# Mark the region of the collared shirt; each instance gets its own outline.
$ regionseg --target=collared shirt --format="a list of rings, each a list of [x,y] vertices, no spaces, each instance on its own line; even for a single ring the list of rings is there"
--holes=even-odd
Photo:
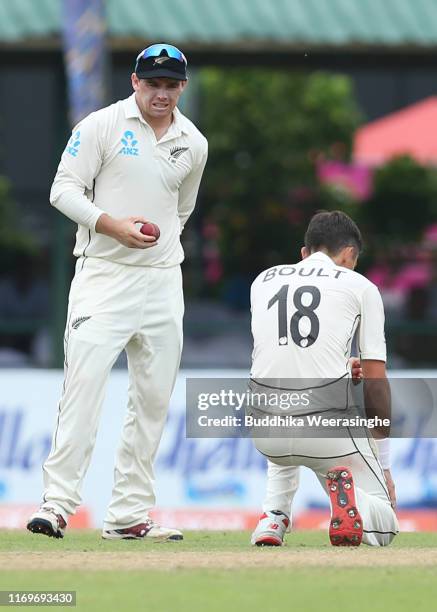
[[[310,378],[335,379],[346,375],[353,337],[356,333],[361,359],[386,360],[386,350],[384,330],[384,311],[381,296],[376,286],[359,273],[337,265],[332,259],[322,252],[317,252],[297,264],[276,266],[262,272],[254,281],[251,288],[252,331],[254,342],[251,374],[253,378],[288,379]]]
[[[130,97],[91,114],[76,126],[62,156],[51,191],[50,200],[53,205],[78,224],[74,255],[104,258],[121,264],[166,267],[179,264],[183,259],[183,251],[180,241],[180,234],[194,207],[207,155],[207,141],[197,128],[176,107],[173,113],[173,121],[164,136],[158,142],[152,127],[143,119],[133,93]],[[129,249],[110,237],[95,232],[95,224],[103,212],[117,219],[133,216],[141,216],[158,225],[161,233],[157,246],[149,249]]]

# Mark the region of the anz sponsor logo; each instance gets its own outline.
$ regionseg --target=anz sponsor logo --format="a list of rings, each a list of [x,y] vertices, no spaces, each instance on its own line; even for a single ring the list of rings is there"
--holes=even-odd
[[[138,141],[136,140],[133,132],[129,130],[124,132],[122,139],[121,137],[121,142],[123,146],[120,152],[121,155],[130,156],[139,156],[139,150],[137,147]]]
[[[69,154],[74,157],[77,157],[79,149],[81,143],[80,138],[80,131],[76,131],[71,137],[67,144],[66,151]]]

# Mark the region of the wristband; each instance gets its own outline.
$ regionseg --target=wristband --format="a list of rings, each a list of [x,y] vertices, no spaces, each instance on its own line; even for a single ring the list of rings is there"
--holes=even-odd
[[[383,438],[381,439],[375,439],[376,446],[378,451],[379,461],[383,469],[390,469],[390,438]]]

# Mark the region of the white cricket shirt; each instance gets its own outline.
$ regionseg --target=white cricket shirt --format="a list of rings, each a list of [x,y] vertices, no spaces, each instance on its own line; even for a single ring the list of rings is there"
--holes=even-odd
[[[153,130],[143,118],[133,95],[128,98],[91,114],[76,126],[62,156],[50,195],[50,202],[63,213],[78,224],[74,255],[100,257],[114,262],[132,265],[166,267],[179,264],[184,256],[180,240],[180,234],[194,207],[207,155],[207,141],[197,128],[178,109],[174,110],[172,123],[166,134],[157,141]],[[161,231],[158,245],[150,249],[132,249],[125,247],[113,238],[95,232],[95,224],[104,211],[116,219],[139,215],[158,225]]]
[[[297,264],[276,266],[262,272],[254,281],[251,288],[252,331],[254,342],[251,377],[256,379],[265,378],[303,378],[336,379],[345,376],[353,338],[356,332],[361,359],[386,360],[386,350],[384,330],[384,309],[378,288],[361,274],[335,264],[333,260],[322,252],[317,252]]]

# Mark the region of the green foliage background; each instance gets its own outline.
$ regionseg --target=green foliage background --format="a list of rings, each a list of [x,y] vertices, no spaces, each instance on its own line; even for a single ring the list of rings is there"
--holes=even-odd
[[[261,69],[238,68],[234,69],[206,69],[201,71],[201,127],[209,139],[210,153],[203,184],[202,219],[219,227],[217,243],[223,267],[223,285],[235,278],[251,278],[264,268],[299,258],[305,229],[310,218],[319,209],[341,209],[353,217],[360,225],[365,239],[366,249],[361,261],[361,272],[373,263],[381,247],[394,249],[420,241],[424,230],[437,216],[437,174],[435,169],[422,166],[408,156],[395,158],[375,171],[373,193],[367,202],[359,202],[343,190],[320,185],[316,175],[317,162],[326,158],[349,162],[354,132],[365,120],[357,105],[351,80],[346,76],[322,72],[306,73]]]
[[[423,166],[407,155],[402,155],[391,160],[376,171],[374,175],[374,190],[372,196],[361,206],[359,218],[366,227],[372,242],[384,242],[387,248],[408,242],[420,240],[424,229],[437,218],[437,173],[434,168]]]
[[[202,127],[209,141],[210,153],[204,181],[204,215],[218,224],[220,229],[220,244],[225,276],[238,272],[253,273],[269,265],[296,258],[300,250],[305,226],[316,209],[328,206],[334,208],[339,196],[322,190],[315,179],[315,161],[321,157],[347,159],[350,153],[353,133],[361,119],[354,97],[350,80],[346,77],[317,72],[311,74],[255,69],[209,69],[202,71],[201,80],[202,103],[201,107]]]

